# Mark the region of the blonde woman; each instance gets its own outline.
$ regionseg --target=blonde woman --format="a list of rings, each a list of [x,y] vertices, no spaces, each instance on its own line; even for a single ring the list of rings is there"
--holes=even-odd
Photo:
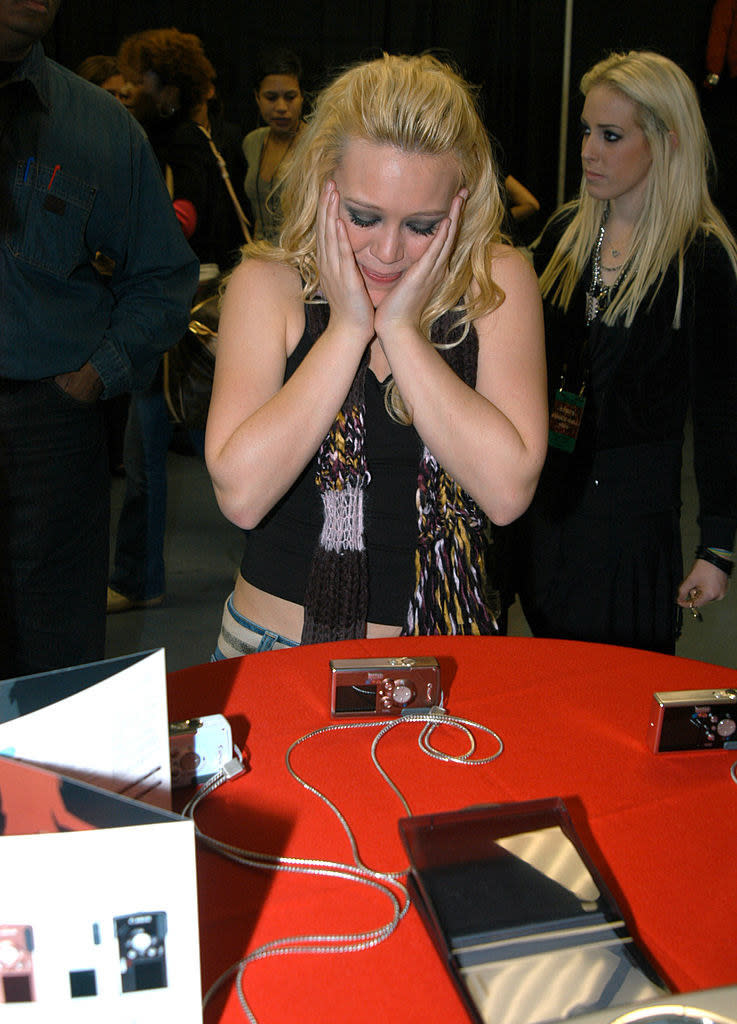
[[[499,235],[503,209],[488,141],[468,86],[452,69],[430,57],[385,56],[346,71],[324,90],[298,140],[283,186],[284,223],[279,248],[253,245],[231,278],[222,307],[220,343],[205,453],[219,503],[226,516],[245,529],[246,549],[234,593],[227,603],[216,657],[322,640],[407,633],[494,633],[496,624],[485,603],[483,562],[485,517],[507,524],[528,507],[545,452],[546,409],[541,304],[532,268]]]
[[[582,152],[583,179],[579,198],[555,215],[536,245],[535,260],[544,299],[551,399],[550,452],[534,505],[525,518],[518,546],[524,569],[519,587],[528,620],[535,634],[616,643],[673,653],[683,608],[697,609],[726,594],[737,516],[737,249],[728,228],[710,199],[706,181],[711,151],[692,83],[671,60],[648,51],[611,55],[583,75]],[[679,523],[681,454],[688,403],[692,403],[701,536],[696,558],[683,578]]]

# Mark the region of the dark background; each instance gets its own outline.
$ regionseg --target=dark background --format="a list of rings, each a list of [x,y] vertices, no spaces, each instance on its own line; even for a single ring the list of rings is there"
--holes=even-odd
[[[486,124],[503,146],[505,170],[526,184],[539,198],[543,207],[531,228],[539,227],[556,203],[565,0],[327,0],[264,2],[260,0],[150,0],[119,3],[64,0],[50,37],[45,41],[48,54],[73,70],[90,53],[114,53],[124,36],[145,28],[172,26],[199,35],[218,74],[218,86],[228,118],[248,130],[256,125],[251,68],[260,46],[281,44],[293,48],[304,61],[306,88],[315,90],[342,65],[374,56],[380,51],[415,53],[429,49],[452,58],[467,78],[480,86]],[[576,190],[581,172],[578,158],[579,80],[584,70],[612,49],[650,48],[676,60],[698,84],[701,80],[712,0],[624,0],[614,4],[593,0],[574,0],[566,197]]]

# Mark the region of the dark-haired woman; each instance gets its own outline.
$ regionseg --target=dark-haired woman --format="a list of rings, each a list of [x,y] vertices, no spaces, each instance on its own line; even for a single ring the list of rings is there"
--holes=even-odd
[[[118,62],[134,86],[131,111],[145,128],[162,168],[183,233],[200,260],[200,281],[212,280],[233,264],[245,239],[240,217],[223,175],[221,156],[234,189],[242,179],[244,166],[237,140],[228,139],[211,117],[215,72],[198,37],[171,29],[156,29],[139,33],[123,41]],[[161,604],[165,590],[164,540],[166,516],[166,459],[172,432],[159,376],[150,388],[132,395],[124,452],[126,491],[118,525],[114,564],[108,591],[108,613]],[[202,436],[193,440],[201,450]]]
[[[281,215],[277,185],[278,177],[291,153],[296,139],[301,130],[304,98],[301,84],[302,68],[298,57],[290,51],[281,49],[262,54],[256,73],[255,99],[260,116],[266,124],[249,133],[243,141],[243,150],[248,166],[245,182],[245,189],[254,218],[254,239],[265,239],[273,244],[277,243],[280,229]]]

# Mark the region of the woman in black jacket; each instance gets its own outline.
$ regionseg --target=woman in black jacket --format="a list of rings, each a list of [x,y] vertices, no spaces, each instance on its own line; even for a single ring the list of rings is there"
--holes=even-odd
[[[516,537],[521,570],[517,585],[528,622],[536,635],[607,642],[673,653],[683,608],[697,608],[726,594],[737,518],[737,249],[729,229],[709,197],[706,175],[711,151],[692,83],[673,62],[652,52],[613,54],[583,76],[582,154],[583,180],[579,197],[554,215],[534,249],[544,299],[551,413],[549,454],[535,500]],[[681,452],[689,402],[693,416],[701,543],[684,578],[679,528]]]

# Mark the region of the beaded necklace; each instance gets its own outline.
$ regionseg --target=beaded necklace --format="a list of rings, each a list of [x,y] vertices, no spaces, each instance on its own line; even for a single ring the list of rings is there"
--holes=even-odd
[[[607,285],[603,283],[602,278],[601,250],[605,233],[608,211],[604,212],[592,256],[592,278],[590,288],[586,291],[585,312],[585,318],[586,326],[590,326],[608,306],[612,295],[616,290],[624,277],[624,263],[617,266],[603,268],[608,271],[621,270],[613,285]]]

